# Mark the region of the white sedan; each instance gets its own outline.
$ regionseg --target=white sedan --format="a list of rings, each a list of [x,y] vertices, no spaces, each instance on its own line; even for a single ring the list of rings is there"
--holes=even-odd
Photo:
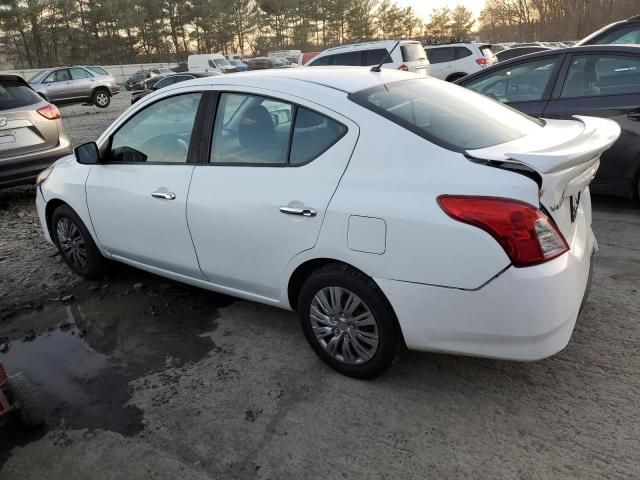
[[[299,312],[304,335],[320,358],[342,374],[370,379],[388,368],[402,340],[411,349],[531,361],[555,354],[567,345],[588,287],[592,255],[597,246],[591,227],[590,182],[599,166],[599,156],[621,133],[614,121],[583,117],[568,121],[535,120],[464,88],[404,72],[347,68],[274,70],[198,79],[171,86],[148,96],[123,113],[95,143],[87,143],[40,175],[36,206],[47,239],[59,248],[70,269],[86,277],[97,276],[108,258],[195,286]]]

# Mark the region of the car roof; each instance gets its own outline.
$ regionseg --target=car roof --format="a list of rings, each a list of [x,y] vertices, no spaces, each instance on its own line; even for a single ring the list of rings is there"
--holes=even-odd
[[[404,80],[423,77],[412,73],[384,68],[379,72],[372,72],[370,67],[332,66],[334,67],[306,67],[287,69],[274,69],[235,73],[231,75],[217,76],[199,80],[203,83],[237,85],[253,87],[268,88],[287,82],[304,82],[337,90],[347,93],[351,93],[384,84]],[[269,84],[274,81],[274,85]]]
[[[489,72],[499,70],[509,65],[518,63],[523,60],[533,60],[537,58],[543,58],[560,54],[573,53],[630,53],[640,55],[640,46],[634,45],[584,45],[565,48],[549,49],[520,56],[500,62],[480,71],[461,78],[454,83],[464,84],[468,81],[485,75]],[[536,48],[534,47],[520,47],[523,48]]]

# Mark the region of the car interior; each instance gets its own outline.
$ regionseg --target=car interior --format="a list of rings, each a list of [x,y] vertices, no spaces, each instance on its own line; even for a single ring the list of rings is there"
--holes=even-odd
[[[590,55],[574,57],[566,82],[563,87],[561,96],[567,98],[631,94],[640,92],[640,59],[631,57],[619,56],[612,56],[602,57]]]

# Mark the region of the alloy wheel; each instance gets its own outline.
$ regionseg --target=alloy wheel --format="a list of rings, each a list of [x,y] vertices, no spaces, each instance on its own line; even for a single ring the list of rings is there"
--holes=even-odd
[[[96,95],[96,101],[99,105],[103,106],[108,104],[109,99],[106,93],[101,92]]]
[[[57,239],[62,253],[69,262],[78,269],[83,270],[87,265],[88,259],[88,255],[85,241],[79,229],[69,218],[64,217],[59,219],[56,228]]]
[[[335,286],[331,286],[320,289],[313,298],[310,309],[310,317],[312,329],[316,339],[328,355],[342,363],[356,365],[365,363],[373,358],[378,349],[380,340],[377,322],[366,303],[354,293],[346,289]]]

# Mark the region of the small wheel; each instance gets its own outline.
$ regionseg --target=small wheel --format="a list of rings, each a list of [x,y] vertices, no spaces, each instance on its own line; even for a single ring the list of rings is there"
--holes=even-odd
[[[8,378],[8,387],[12,397],[13,402],[18,405],[18,414],[21,421],[28,426],[36,426],[41,425],[44,421],[44,409],[42,400],[38,391],[28,379],[23,374],[19,373]]]
[[[82,221],[74,211],[67,205],[61,205],[54,211],[51,221],[51,227],[52,239],[59,250],[65,262],[76,273],[87,278],[96,278],[104,272],[105,260]]]
[[[96,107],[101,108],[106,108],[110,103],[110,93],[105,90],[101,89],[95,91],[92,98],[92,102]]]
[[[372,379],[383,373],[391,365],[399,346],[400,334],[395,315],[390,305],[375,282],[362,273],[346,265],[335,263],[321,268],[312,274],[303,285],[299,299],[299,313],[302,327],[309,344],[320,358],[338,372],[351,377],[363,379]]]

